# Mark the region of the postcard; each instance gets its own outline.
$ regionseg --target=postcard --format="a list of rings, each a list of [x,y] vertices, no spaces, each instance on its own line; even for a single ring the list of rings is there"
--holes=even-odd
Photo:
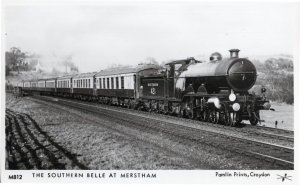
[[[299,135],[297,96],[297,64],[299,60],[300,16],[300,2],[176,1],[96,1],[6,0],[2,2],[1,121],[1,183],[70,183],[133,184],[299,184],[299,160],[297,142]]]

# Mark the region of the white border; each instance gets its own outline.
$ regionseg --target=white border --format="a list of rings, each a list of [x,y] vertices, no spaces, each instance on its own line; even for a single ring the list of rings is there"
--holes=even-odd
[[[299,171],[299,126],[299,105],[299,85],[296,84],[300,78],[299,76],[300,48],[300,5],[299,1],[285,1],[281,0],[279,1],[265,0],[263,1],[255,0],[255,2],[289,2],[298,3],[298,25],[295,31],[299,37],[295,38],[294,63],[294,82],[295,99],[294,108],[295,148],[295,170],[287,170],[275,171],[265,170],[261,171],[251,170],[249,171],[227,170],[165,170],[147,171],[125,170],[120,171],[116,170],[106,171],[89,171],[65,170],[62,172],[81,173],[103,173],[107,174],[112,173],[156,173],[158,178],[152,179],[144,179],[140,178],[136,179],[127,179],[119,178],[113,179],[105,178],[100,180],[95,178],[85,178],[81,180],[75,179],[50,179],[46,178],[42,179],[32,178],[32,173],[37,172],[42,172],[46,174],[49,172],[53,172],[58,173],[58,170],[51,171],[21,170],[16,171],[10,170],[5,170],[5,149],[3,143],[5,143],[5,91],[5,62],[4,58],[5,54],[4,48],[4,26],[3,22],[4,18],[4,5],[26,5],[31,4],[50,5],[54,4],[67,5],[70,3],[78,5],[82,4],[113,3],[117,3],[117,4],[129,2],[144,3],[150,3],[147,1],[109,1],[89,0],[85,1],[77,0],[55,0],[51,1],[45,0],[6,0],[1,2],[1,37],[1,63],[0,67],[1,73],[1,89],[0,93],[1,101],[1,116],[0,135],[1,149],[0,164],[1,182],[28,183],[42,182],[44,183],[79,182],[89,183],[89,182],[105,184],[215,184],[219,183],[226,184],[288,184],[299,184],[300,182],[298,173]],[[253,172],[262,173],[260,172],[270,173],[270,177],[263,178],[229,177],[217,177],[216,172],[224,173],[225,172],[232,173],[237,172],[248,173]],[[13,180],[8,181],[7,178],[11,174],[23,174],[23,181]],[[281,182],[277,175],[283,175],[286,173],[292,176],[292,181]],[[152,0],[151,2],[159,3],[164,2],[174,2],[171,0],[158,1],[160,0]],[[198,0],[189,0],[188,3],[199,2]],[[218,1],[213,0],[212,2],[227,2],[226,0]],[[181,3],[187,3],[182,0],[176,2]],[[208,2],[206,1],[199,1],[202,2]]]

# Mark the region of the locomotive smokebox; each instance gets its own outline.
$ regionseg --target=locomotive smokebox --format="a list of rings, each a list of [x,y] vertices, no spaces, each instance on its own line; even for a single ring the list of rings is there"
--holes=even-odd
[[[239,51],[241,50],[237,49],[233,49],[229,50],[230,54],[230,58],[239,58]]]

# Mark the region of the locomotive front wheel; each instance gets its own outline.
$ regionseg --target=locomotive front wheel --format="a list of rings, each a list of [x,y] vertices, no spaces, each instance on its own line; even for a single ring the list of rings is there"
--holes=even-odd
[[[226,112],[226,116],[225,123],[226,126],[235,126],[236,122],[236,117],[235,113]]]
[[[241,120],[239,115],[235,112],[231,113],[227,113],[229,114],[228,117],[228,125],[233,126],[233,127],[238,125],[240,124],[242,120]]]
[[[216,124],[219,122],[219,113],[217,111],[213,110],[208,110],[204,111],[203,115],[203,119],[204,121]]]
[[[236,124],[236,113],[230,113],[230,114],[229,118],[230,116],[229,125],[231,126],[235,126]]]

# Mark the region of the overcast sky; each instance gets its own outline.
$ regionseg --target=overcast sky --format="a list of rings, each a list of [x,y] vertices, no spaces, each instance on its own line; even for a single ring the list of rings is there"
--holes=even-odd
[[[79,4],[71,3],[62,5],[49,3],[45,5],[26,4],[20,5],[10,5],[5,7],[4,28],[6,35],[5,49],[9,50],[12,46],[20,47],[22,51],[34,52],[47,56],[54,54],[59,56],[72,55],[74,63],[79,66],[80,72],[86,72],[100,70],[111,64],[136,64],[148,57],[152,57],[161,62],[172,59],[180,59],[195,56],[208,55],[213,52],[218,51],[227,57],[229,48],[238,48],[242,50],[241,56],[283,54],[293,54],[297,31],[296,26],[296,11],[299,7],[292,3],[238,3],[234,2],[220,3],[142,3],[117,3],[111,4],[107,3]]]

